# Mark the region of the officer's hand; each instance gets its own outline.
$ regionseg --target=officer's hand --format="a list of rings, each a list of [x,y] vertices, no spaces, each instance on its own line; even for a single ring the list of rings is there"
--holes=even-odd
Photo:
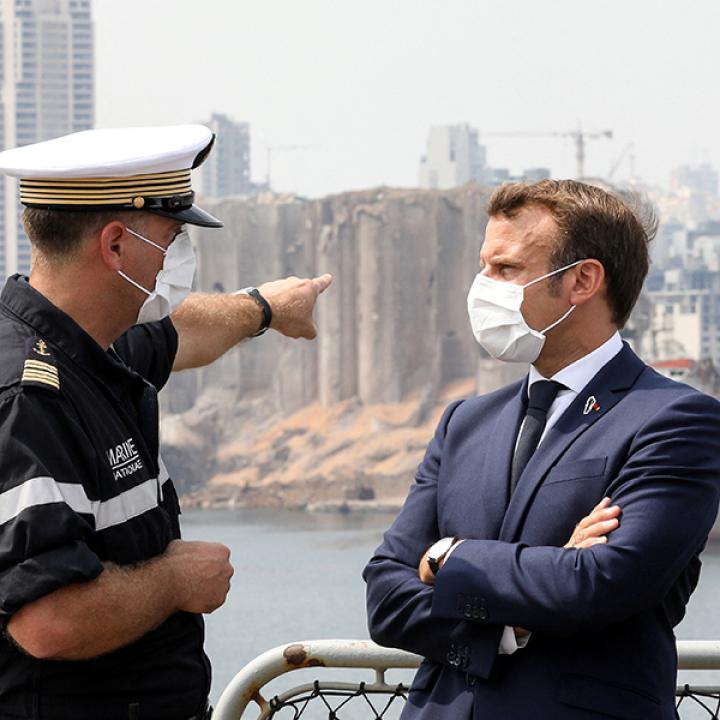
[[[312,339],[318,334],[312,315],[316,299],[332,282],[332,277],[329,273],[319,277],[310,279],[302,279],[294,277],[269,282],[259,286],[258,289],[272,307],[272,317],[271,328],[289,337]]]
[[[230,588],[230,580],[234,572],[229,560],[231,551],[222,544],[209,542],[173,540],[168,546],[164,554],[167,561],[171,563],[176,584],[178,597],[178,609],[194,613],[210,613],[223,604]]]
[[[576,525],[569,541],[565,544],[564,548],[574,548],[585,549],[597,544],[607,543],[607,535],[619,527],[620,506],[610,506],[611,498],[605,497],[593,510]]]

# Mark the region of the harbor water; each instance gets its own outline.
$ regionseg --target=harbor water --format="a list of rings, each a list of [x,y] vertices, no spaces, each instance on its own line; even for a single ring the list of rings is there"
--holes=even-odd
[[[215,701],[222,690],[242,666],[267,649],[295,641],[320,638],[366,638],[364,591],[361,571],[392,519],[389,515],[350,515],[259,510],[211,511],[192,510],[184,513],[182,517],[184,539],[211,540],[230,546],[235,573],[226,605],[207,617],[207,651],[212,661],[214,674],[212,696]],[[720,542],[710,543],[703,556],[703,570],[699,586],[691,600],[686,617],[676,630],[679,639],[720,639],[720,614],[717,609],[720,586]],[[694,671],[681,674],[680,681],[706,684],[720,682],[720,673]],[[322,677],[316,670],[297,672],[294,684]],[[408,681],[412,676],[407,670],[387,674],[390,682]],[[333,679],[358,678],[358,671],[333,671]],[[291,686],[289,677],[277,681],[279,690]],[[682,718],[708,717],[688,711],[680,714]],[[372,680],[373,674],[360,673],[360,679]]]

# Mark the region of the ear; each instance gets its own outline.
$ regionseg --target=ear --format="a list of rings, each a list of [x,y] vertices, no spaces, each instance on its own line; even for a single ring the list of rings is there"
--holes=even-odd
[[[110,222],[101,229],[99,236],[99,249],[102,260],[106,267],[114,272],[122,270],[127,238],[127,233],[125,233],[125,226],[119,221],[115,220]]]
[[[604,267],[600,261],[593,259],[587,259],[574,268],[571,268],[569,273],[571,286],[569,302],[573,305],[581,305],[587,302],[598,294],[604,286],[605,282],[605,272]]]

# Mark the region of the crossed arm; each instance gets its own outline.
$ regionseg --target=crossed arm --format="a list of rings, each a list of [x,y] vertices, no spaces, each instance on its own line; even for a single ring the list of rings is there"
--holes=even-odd
[[[612,478],[607,493],[622,510],[622,522],[606,541],[577,537],[598,522],[609,522],[605,508],[573,533],[577,548],[537,547],[495,540],[467,539],[456,549],[440,571],[434,588],[422,582],[417,573],[425,551],[438,538],[437,481],[448,416],[442,421],[404,507],[364,572],[368,587],[368,623],[372,637],[381,644],[405,648],[447,665],[448,642],[461,642],[472,649],[466,671],[487,678],[498,650],[499,637],[503,626],[522,627],[560,636],[613,623],[660,603],[703,544],[717,513],[720,470],[718,441],[720,426],[717,402],[696,393],[673,398],[635,434],[628,450],[628,458],[617,478]],[[458,604],[459,594],[484,598],[490,619],[464,620],[463,609]],[[451,627],[457,640],[447,637]]]
[[[605,497],[593,509],[590,513],[577,523],[569,540],[564,546],[565,549],[586,549],[598,544],[607,544],[609,534],[620,526],[621,508],[617,505],[611,505],[610,497]],[[423,583],[429,585],[435,585],[436,576],[430,569],[428,558],[430,548],[427,549],[418,566],[418,576]],[[451,553],[447,553],[438,563],[440,569]],[[453,547],[457,546],[463,540],[459,540]]]
[[[598,505],[576,525],[570,538],[564,546],[565,549],[586,549],[598,544],[607,544],[609,534],[619,527],[621,511],[619,505],[611,505],[610,497],[604,497]],[[428,559],[430,548],[427,549],[418,566],[418,578],[426,585],[435,585],[436,575],[431,571]],[[531,634],[528,630],[516,625],[513,629],[516,639],[525,638]],[[438,563],[440,570],[451,553],[447,553]],[[463,541],[459,540],[453,547],[453,549]]]

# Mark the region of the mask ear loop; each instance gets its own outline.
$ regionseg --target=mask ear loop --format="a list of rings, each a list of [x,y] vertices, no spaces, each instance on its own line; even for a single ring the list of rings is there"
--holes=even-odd
[[[146,289],[123,272],[118,270],[117,273],[127,281],[134,286],[143,292],[148,296],[152,295],[152,292]]]
[[[524,289],[547,278],[571,268],[585,261],[582,259],[557,269],[537,278],[522,286]]]
[[[152,246],[161,252],[163,256],[166,256],[167,250],[160,245],[145,237],[126,226],[126,229],[130,234]]]
[[[576,305],[572,305],[566,313],[562,315],[559,319],[540,332],[540,334],[545,335],[549,331],[559,324],[564,320],[576,309]]]
[[[585,259],[581,259],[544,275],[522,286],[524,289],[547,278],[571,268],[583,262]],[[575,310],[576,306],[572,305],[567,312],[562,315],[558,320],[551,324],[539,333],[544,335],[558,325],[570,315]]]
[[[126,226],[125,228],[127,232],[157,249],[162,253],[163,257],[167,257],[167,250],[163,247]],[[146,294],[147,296],[151,296],[154,292],[149,291],[131,278],[122,271],[117,271],[119,275],[131,284]]]

